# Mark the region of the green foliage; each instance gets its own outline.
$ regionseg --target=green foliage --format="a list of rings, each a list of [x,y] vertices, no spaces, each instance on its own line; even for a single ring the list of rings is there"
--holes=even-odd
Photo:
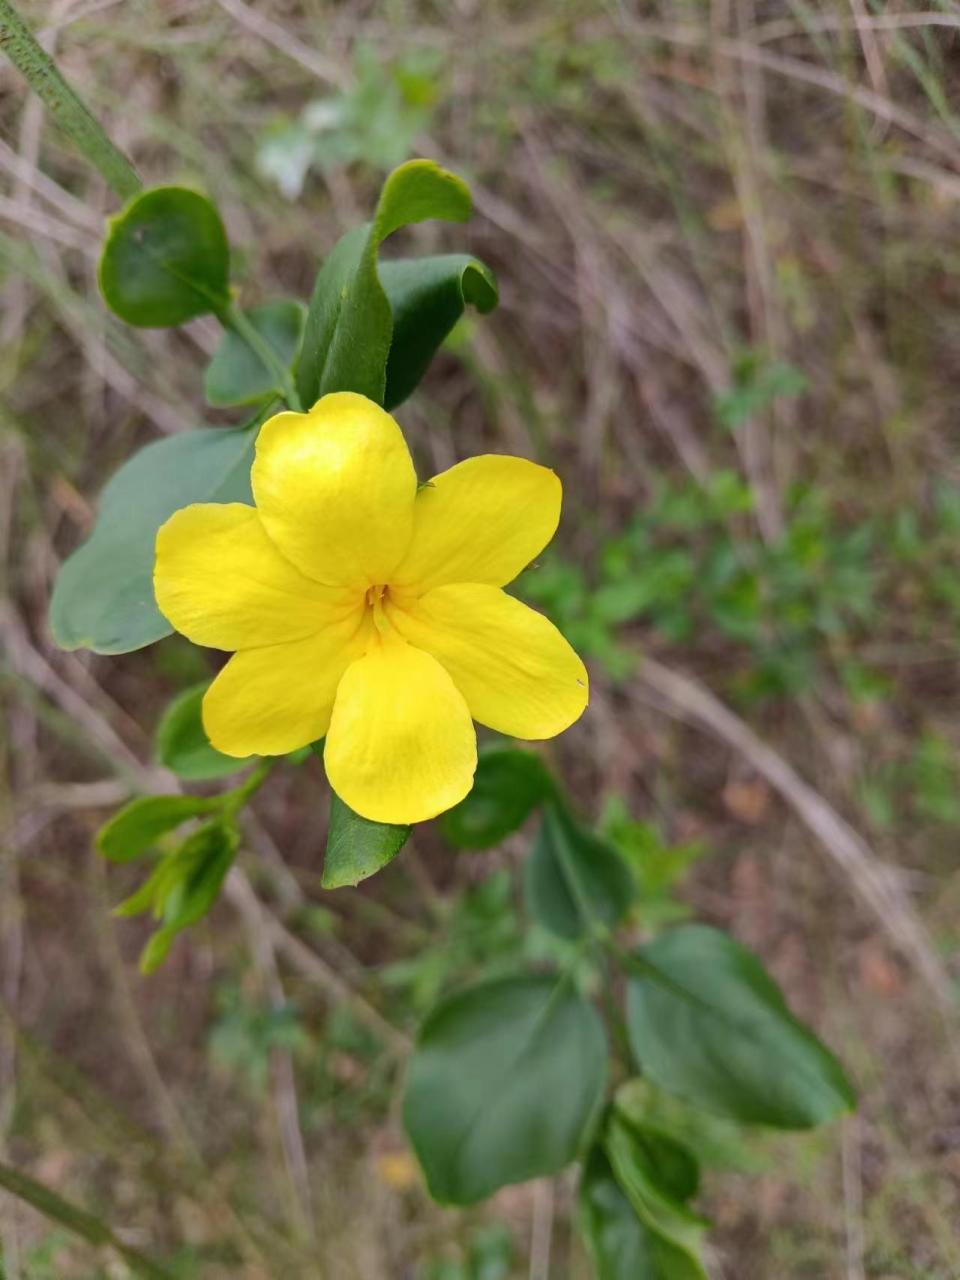
[[[60,1257],[70,1238],[65,1230],[55,1229],[47,1233],[25,1250],[23,1258],[26,1276],[31,1280],[61,1280],[62,1272]],[[0,1255],[0,1280],[9,1280],[3,1266],[3,1259]],[[99,1274],[90,1280],[101,1280]]]
[[[462,905],[491,884],[472,886],[445,923],[445,939],[386,971],[388,985],[407,987],[417,1006],[461,975],[479,970],[488,980],[446,998],[427,1020],[411,1064],[406,1107],[407,1128],[433,1195],[444,1202],[470,1203],[509,1182],[535,1176],[527,1163],[553,1133],[539,1107],[550,1103],[549,1121],[569,1120],[568,1112],[558,1113],[551,1064],[570,1061],[576,1035],[582,1052],[586,1034],[553,1027],[551,995],[609,979],[587,961],[583,949],[604,951],[628,973],[627,1026],[631,1046],[646,1078],[610,1110],[582,1175],[581,1225],[599,1280],[649,1277],[654,1280],[706,1280],[700,1246],[705,1224],[688,1206],[700,1186],[696,1150],[715,1155],[719,1140],[711,1131],[726,1124],[708,1113],[779,1127],[807,1127],[831,1118],[852,1103],[850,1088],[833,1057],[790,1015],[777,988],[751,954],[723,934],[698,926],[668,931],[633,956],[623,954],[610,934],[633,907],[658,922],[680,906],[671,894],[702,849],[696,845],[669,847],[654,827],[631,821],[621,802],[609,804],[604,820],[606,839],[579,826],[559,804],[550,786],[544,806],[544,830],[524,868],[527,907],[534,929],[522,940],[514,923],[501,938],[495,901],[473,952],[460,942],[471,933]],[[559,965],[558,978],[516,976],[516,964],[523,960]],[[577,1127],[569,1122],[567,1153],[578,1150],[592,1128],[589,1117]],[[499,871],[501,910],[510,902],[510,874]],[[552,952],[533,944],[540,928],[558,939]],[[689,1123],[682,1125],[671,1091],[690,1104]],[[582,1075],[567,1072],[568,1089],[578,1098]],[[577,995],[578,1018],[597,1013]],[[515,753],[501,749],[489,755],[508,759]],[[510,976],[490,978],[500,964]],[[459,1263],[442,1263],[452,1276]]]
[[[513,882],[509,871],[502,869],[471,885],[455,900],[438,935],[432,941],[421,943],[412,957],[394,962],[383,970],[381,975],[388,988],[406,992],[414,1010],[419,1014],[430,1009],[451,984],[474,978],[479,974],[486,976],[514,971],[522,953],[523,937],[513,901]]]
[[[700,1177],[697,1161],[690,1149],[662,1129],[632,1120],[617,1109],[610,1118],[609,1126],[623,1131],[631,1150],[631,1160],[642,1167],[646,1178],[676,1202],[684,1203],[698,1195]]]
[[[482,315],[491,312],[498,304],[498,291],[494,274],[482,262],[467,255],[451,254],[412,259],[394,259],[379,264],[378,275],[389,302],[393,320],[393,329],[386,373],[385,406],[390,409],[406,400],[422,379],[434,354],[449,334],[469,303]]]
[[[796,491],[782,539],[769,544],[739,528],[736,521],[753,507],[749,488],[731,471],[717,471],[703,487],[690,482],[658,482],[651,503],[621,533],[602,542],[592,573],[551,556],[520,580],[523,595],[546,611],[577,648],[601,662],[616,679],[627,677],[636,659],[620,640],[623,626],[643,622],[668,641],[728,646],[730,667],[743,669],[737,683],[743,696],[758,698],[793,695],[809,689],[822,664],[833,662],[832,653],[869,625],[879,609],[881,581],[876,550],[883,543],[874,521],[849,529],[841,528],[821,493]],[[869,670],[861,669],[861,688],[871,677]]]
[[[335,793],[331,792],[331,805],[325,858],[322,876],[322,885],[326,890],[356,884],[379,871],[396,856],[408,838],[411,829],[409,825],[398,825],[376,822],[363,818],[347,806]]]
[[[229,248],[223,224],[215,207],[199,193],[180,187],[156,187],[133,196],[118,215],[110,219],[98,271],[100,290],[111,309],[127,323],[142,327],[165,327],[179,325],[201,314],[222,312],[229,303]]]
[[[164,856],[141,887],[114,910],[118,916],[132,916],[148,911],[162,924],[151,936],[141,955],[140,966],[144,973],[154,972],[165,959],[177,934],[202,919],[214,904],[235,856],[239,840],[239,834],[234,823],[225,817],[220,817],[199,827],[176,849]]]
[[[92,536],[63,564],[56,581],[50,608],[50,625],[56,642],[64,649],[90,648],[99,653],[114,654],[139,649],[170,633],[172,629],[155,605],[152,580],[156,531],[177,509],[196,501],[251,501],[249,478],[257,420],[245,427],[195,430],[161,440],[145,447],[118,470],[102,492],[99,516]]]
[[[476,1229],[469,1238],[464,1259],[446,1258],[428,1261],[418,1272],[417,1280],[510,1280],[514,1251],[513,1238],[509,1229],[501,1224],[493,1223]]]
[[[883,829],[915,830],[922,824],[954,827],[960,820],[960,770],[954,745],[938,731],[927,728],[920,735],[918,740],[903,757],[872,767],[860,786],[860,799],[874,824]]]
[[[813,1034],[792,1017],[777,986],[752,953],[728,936],[707,926],[685,925],[668,931],[635,954],[628,994],[628,1026],[632,1051],[641,1070],[656,1084],[696,1105],[744,1123],[789,1129],[812,1128],[854,1105],[854,1094],[838,1063]]]
[[[226,329],[204,376],[204,394],[209,405],[220,407],[253,404],[270,397],[282,394],[283,387],[278,385],[274,372],[236,329]],[[292,370],[298,356],[304,328],[306,312],[304,305],[296,299],[279,299],[250,309],[242,313],[248,323],[270,349],[282,367]]]
[[[747,1132],[742,1125],[712,1112],[705,1111],[658,1087],[647,1077],[635,1076],[622,1084],[616,1091],[615,1104],[618,1112],[635,1126],[646,1129],[653,1128],[671,1137],[695,1154],[699,1163],[705,1167],[730,1170],[743,1174],[757,1174],[765,1168],[764,1159],[758,1156],[759,1144],[767,1143],[768,1135],[757,1131]]]
[[[678,1182],[676,1176],[676,1152],[665,1161],[661,1137],[652,1142],[648,1133],[630,1124],[614,1109],[608,1116],[603,1135],[603,1146],[615,1178],[645,1230],[654,1274],[671,1280],[689,1277],[706,1280],[700,1254],[701,1239],[706,1223],[687,1206],[685,1192],[696,1187],[696,1179]]]
[[[438,823],[445,838],[456,847],[471,849],[491,848],[519,828],[550,793],[552,785],[547,769],[533,752],[512,748],[496,748],[481,752],[472,790],[464,800],[440,816]]]
[[[960,823],[960,792],[956,752],[950,742],[938,733],[927,731],[919,739],[909,772],[912,785],[914,807],[919,816],[930,821],[953,825]]]
[[[598,87],[610,88],[630,79],[634,70],[623,42],[606,36],[594,36],[582,31],[576,40],[530,42],[527,62],[513,89],[530,100],[548,103],[553,107],[573,110],[584,107],[595,99]]]
[[[616,849],[630,868],[635,880],[637,897],[634,911],[648,927],[659,927],[682,920],[689,915],[689,907],[675,896],[677,889],[695,862],[704,856],[708,849],[701,841],[695,841],[673,844],[667,842],[656,824],[631,819],[622,797],[612,796],[607,801],[600,823],[601,833]]]
[[[302,1057],[310,1048],[310,1039],[294,1004],[287,1003],[274,1007],[266,1007],[250,1002],[236,985],[225,985],[217,991],[218,1013],[210,1031],[209,1046],[214,1060],[225,1070],[240,1077],[253,1094],[262,1095],[266,1091],[270,1076],[271,1057],[275,1050],[283,1050]]]
[[[579,1208],[580,1228],[593,1263],[596,1280],[702,1280],[705,1272],[690,1254],[647,1226],[621,1187],[602,1147],[598,1144],[591,1151],[585,1163],[580,1183]]]
[[[386,63],[370,46],[360,44],[355,52],[354,85],[344,93],[307,103],[296,121],[280,120],[273,124],[259,141],[256,157],[258,171],[274,183],[288,200],[300,195],[310,169],[333,173],[358,161],[385,171],[408,159],[416,137],[428,127],[440,89],[438,78],[441,62],[435,50],[414,50]]]
[[[319,1030],[311,1026],[308,1033],[310,1041],[309,1051],[298,1055],[297,1063],[303,1086],[304,1122],[311,1127],[326,1127],[333,1121],[347,1129],[379,1124],[396,1096],[396,1066],[384,1052],[381,1040],[356,1018],[350,1005],[339,1004],[331,1007]]]
[[[115,862],[126,862],[138,858],[154,847],[160,837],[177,828],[190,819],[215,810],[219,804],[219,800],[185,795],[162,795],[137,798],[117,812],[97,833],[97,847],[104,856]]]
[[[763,352],[751,349],[742,353],[734,363],[732,385],[729,390],[716,396],[714,402],[714,412],[719,423],[730,430],[735,430],[757,415],[765,411],[779,398],[800,396],[807,389],[808,381],[803,372],[780,360],[772,359]]]
[[[210,744],[202,723],[202,700],[211,682],[204,681],[181,692],[168,704],[155,730],[154,748],[157,761],[183,779],[194,781],[217,779],[236,772],[251,763],[255,758],[241,759],[224,755]]]
[[[546,805],[543,821],[531,855],[526,861],[525,892],[528,913],[538,924],[563,938],[576,939],[608,931],[626,915],[635,897],[635,885],[629,869],[614,847],[595,834],[581,827],[559,802],[551,801]]]
[[[391,308],[377,272],[378,247],[393,232],[406,225],[434,218],[462,222],[471,216],[471,200],[467,187],[454,175],[427,160],[413,160],[395,170],[384,184],[372,223],[350,230],[337,243],[318,274],[309,309],[296,385],[302,402],[308,405],[329,392],[347,390],[358,392],[383,405],[385,397],[386,373],[393,327]]]
[[[607,1047],[602,1023],[593,1007],[562,978],[515,977],[497,980],[470,989],[444,1001],[424,1023],[409,1067],[404,1106],[406,1127],[424,1170],[431,1193],[441,1203],[471,1204],[505,1185],[558,1172],[576,1157],[600,1102],[607,1074]]]

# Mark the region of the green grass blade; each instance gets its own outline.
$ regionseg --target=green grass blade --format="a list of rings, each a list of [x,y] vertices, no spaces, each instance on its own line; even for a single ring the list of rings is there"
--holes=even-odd
[[[124,1244],[105,1223],[95,1216],[75,1206],[44,1185],[0,1161],[0,1188],[27,1203],[39,1212],[97,1247],[109,1247],[116,1251],[136,1273],[150,1280],[172,1280],[170,1274],[138,1251]]]
[[[13,5],[10,0],[0,0],[0,48],[17,67],[80,152],[93,164],[114,192],[123,200],[140,191],[142,184],[132,165],[110,140],[101,126],[63,77],[53,60],[39,44]]]

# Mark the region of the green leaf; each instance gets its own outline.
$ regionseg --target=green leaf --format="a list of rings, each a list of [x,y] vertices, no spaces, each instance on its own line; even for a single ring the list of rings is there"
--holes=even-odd
[[[162,909],[164,923],[181,930],[197,922],[209,912],[219,894],[224,879],[235,857],[239,841],[238,829],[230,822],[218,820],[199,828],[189,836],[175,855],[178,876],[172,891],[165,898]]]
[[[165,925],[152,934],[144,947],[140,957],[139,963],[140,971],[146,975],[154,973],[166,959],[179,931],[175,926]]]
[[[616,849],[601,837],[581,827],[557,801],[547,804],[542,825],[532,852],[525,865],[524,881],[527,910],[536,922],[560,937],[575,940],[595,930],[614,927],[625,915],[636,896],[636,885],[628,867]]]
[[[108,220],[108,229],[98,268],[99,286],[108,305],[124,322],[141,327],[167,327],[181,324],[203,313],[218,312],[229,303],[229,246],[220,216],[211,202],[195,191],[174,186],[153,188],[133,196],[117,215]]]
[[[615,1111],[610,1111],[603,1135],[603,1145],[616,1179],[635,1212],[648,1230],[667,1241],[699,1265],[700,1246],[706,1222],[673,1196],[669,1185],[659,1180],[661,1170],[642,1138],[642,1134]],[[703,1277],[702,1269],[692,1273]]]
[[[228,756],[218,751],[210,744],[202,723],[202,701],[211,681],[204,681],[178,694],[167,706],[157,726],[154,742],[155,755],[159,763],[184,779],[197,781],[221,778],[246,767],[256,756],[243,759]]]
[[[144,973],[153,972],[165,958],[176,935],[203,918],[214,904],[237,851],[239,834],[233,822],[217,819],[195,829],[179,848],[168,854],[159,862],[141,887],[114,910],[115,915],[129,917],[149,910],[161,923],[161,927],[150,939],[141,956],[140,967]]]
[[[97,847],[104,856],[115,862],[127,862],[140,856],[154,846],[158,838],[191,818],[210,811],[217,807],[218,801],[210,798],[182,795],[163,795],[136,798],[118,811],[99,831],[96,839]]]
[[[63,649],[89,648],[100,653],[121,653],[139,649],[173,631],[155,605],[152,580],[156,531],[175,510],[196,501],[252,501],[249,480],[257,422],[241,428],[202,429],[172,436],[146,446],[117,471],[102,492],[99,516],[92,536],[62,565],[55,584],[50,610],[50,626],[56,643]]]
[[[468,255],[439,255],[415,259],[399,259],[382,262],[379,266],[379,277],[392,311],[393,330],[386,371],[385,407],[391,409],[406,399],[421,381],[435,353],[470,303],[483,315],[492,311],[498,303],[498,291],[495,276],[481,261]]]
[[[470,1204],[509,1184],[556,1173],[575,1158],[601,1101],[607,1076],[607,1046],[603,1025],[595,1009],[563,978],[517,976],[484,983],[445,1000],[424,1023],[409,1068],[404,1107],[405,1124],[434,1198],[443,1203]]]
[[[411,829],[409,825],[396,825],[371,821],[354,812],[332,791],[326,851],[321,883],[322,888],[329,889],[355,885],[380,870],[396,856],[408,838]]]
[[[544,765],[533,752],[510,748],[499,748],[481,753],[472,789],[464,800],[440,816],[439,824],[445,838],[452,844],[460,848],[482,849],[494,846],[522,825],[529,815],[551,793],[552,783]]]
[[[704,1280],[705,1273],[697,1260],[686,1251],[649,1228],[638,1216],[617,1181],[603,1148],[599,1144],[592,1149],[585,1162],[580,1184],[579,1203],[579,1225],[593,1264],[596,1280]]]
[[[260,357],[235,330],[227,329],[206,371],[204,382],[204,393],[209,404],[222,407],[255,403],[281,391],[276,385],[276,378]],[[244,311],[245,317],[286,367],[292,368],[298,354],[304,328],[306,309],[298,300],[281,299]]]
[[[337,243],[318,274],[308,314],[297,378],[297,390],[304,405],[312,405],[319,397],[330,392],[348,390],[363,394],[380,404],[384,403],[387,364],[393,327],[390,303],[378,278],[377,253],[384,239],[402,226],[433,218],[465,222],[472,212],[469,190],[458,178],[429,160],[414,160],[400,166],[385,180],[373,222],[349,231]]]
[[[655,1084],[697,1106],[742,1122],[788,1129],[813,1127],[854,1106],[855,1096],[838,1062],[810,1031],[791,1015],[780,991],[753,954],[724,933],[705,926],[691,925],[668,931],[638,953],[638,963],[628,987],[628,1027],[633,1053],[642,1071]]]
[[[632,1119],[618,1109],[616,1116],[617,1122],[627,1130],[632,1141],[635,1161],[642,1163],[648,1178],[674,1201],[683,1203],[697,1195],[700,1179],[698,1162],[689,1147],[675,1137],[659,1127]]]

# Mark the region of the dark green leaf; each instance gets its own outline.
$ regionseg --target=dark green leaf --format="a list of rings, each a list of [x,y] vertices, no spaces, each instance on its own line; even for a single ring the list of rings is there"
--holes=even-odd
[[[628,867],[616,849],[601,837],[579,826],[558,802],[547,804],[539,834],[525,868],[525,892],[528,911],[536,922],[559,936],[570,939],[579,938],[597,928],[610,928],[623,918],[636,896],[636,885]]]
[[[99,653],[120,653],[138,649],[173,631],[155,605],[152,580],[156,531],[175,510],[196,501],[251,501],[249,478],[257,423],[241,428],[195,430],[149,444],[119,469],[102,492],[99,515],[93,534],[62,566],[55,584],[50,611],[50,625],[56,643],[64,649],[90,648]]]
[[[255,403],[281,390],[276,385],[276,378],[260,357],[236,331],[227,329],[206,371],[203,390],[209,404],[220,407]],[[298,354],[304,326],[306,310],[299,301],[283,298],[248,310],[244,314],[254,328],[286,367],[292,367]]]
[[[466,798],[439,817],[439,825],[446,839],[458,847],[476,849],[489,848],[520,827],[529,815],[550,793],[552,784],[544,765],[534,753],[512,748],[500,748],[484,752],[480,755],[472,789]]]
[[[625,1121],[616,1111],[611,1111],[604,1129],[603,1145],[615,1177],[638,1217],[649,1231],[669,1242],[699,1265],[700,1244],[706,1222],[680,1201],[673,1198],[669,1187],[657,1180],[660,1171],[636,1129]],[[692,1273],[702,1277],[702,1269]]]
[[[458,178],[428,160],[414,160],[400,166],[385,180],[373,222],[350,231],[336,244],[317,277],[307,319],[297,378],[298,391],[303,404],[309,406],[325,393],[347,390],[360,393],[381,404],[385,401],[386,371],[392,332],[391,307],[377,273],[377,252],[384,239],[402,226],[433,218],[464,222],[471,213],[469,190]]]
[[[180,187],[158,187],[136,194],[115,217],[110,219],[99,266],[99,285],[109,307],[128,324],[144,327],[175,326],[202,314],[221,310],[229,301],[229,248],[221,218],[212,203],[199,193]]]
[[[607,1046],[602,1022],[593,1007],[563,979],[544,977],[515,977],[484,983],[445,1000],[424,1023],[409,1069],[404,1108],[406,1126],[435,1200],[469,1205],[505,1185],[557,1172],[575,1158],[602,1098],[607,1072]]]
[[[602,1148],[597,1144],[586,1159],[580,1180],[580,1230],[593,1263],[596,1280],[704,1280],[703,1267],[683,1249],[644,1225],[618,1184]]]
[[[585,1163],[581,1178],[579,1223],[594,1267],[596,1280],[704,1280],[705,1273],[699,1263],[688,1252],[649,1228],[640,1219],[617,1182],[603,1149],[598,1144],[591,1151]]]
[[[97,847],[104,856],[115,862],[125,862],[137,858],[154,846],[158,838],[191,818],[210,811],[217,806],[217,799],[183,795],[163,795],[137,798],[125,806],[102,827],[97,836]]]
[[[331,793],[331,804],[327,843],[321,884],[324,889],[333,889],[358,883],[381,869],[395,857],[406,841],[411,829],[409,825],[396,825],[371,821],[362,817],[347,806],[335,793]]]
[[[658,1127],[632,1119],[618,1111],[617,1120],[629,1133],[633,1143],[634,1159],[645,1168],[648,1179],[675,1201],[682,1203],[694,1197],[699,1189],[699,1167],[695,1157],[689,1148],[675,1137]]]
[[[384,261],[378,267],[380,281],[389,301],[394,324],[386,372],[385,408],[390,409],[405,400],[420,382],[437,350],[470,303],[482,314],[490,312],[499,302],[495,276],[481,261],[468,255],[440,255],[430,257]]]
[[[167,707],[156,729],[154,745],[158,762],[182,778],[195,781],[215,779],[234,773],[243,768],[255,758],[240,759],[224,755],[210,744],[202,723],[202,700],[211,682],[205,681],[178,694]]]
[[[668,931],[639,953],[639,964],[631,978],[628,993],[628,1025],[632,1050],[643,1072],[655,1084],[697,1106],[739,1121],[789,1129],[815,1126],[854,1106],[855,1096],[838,1062],[810,1031],[790,1015],[781,992],[753,954],[724,933],[705,926],[691,925]]]

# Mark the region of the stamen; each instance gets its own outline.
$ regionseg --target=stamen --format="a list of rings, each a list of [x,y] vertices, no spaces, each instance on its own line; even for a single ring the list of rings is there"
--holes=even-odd
[[[384,634],[391,628],[383,608],[383,601],[388,589],[385,585],[372,586],[367,593],[367,599],[373,610],[373,617],[375,626],[380,633]]]

